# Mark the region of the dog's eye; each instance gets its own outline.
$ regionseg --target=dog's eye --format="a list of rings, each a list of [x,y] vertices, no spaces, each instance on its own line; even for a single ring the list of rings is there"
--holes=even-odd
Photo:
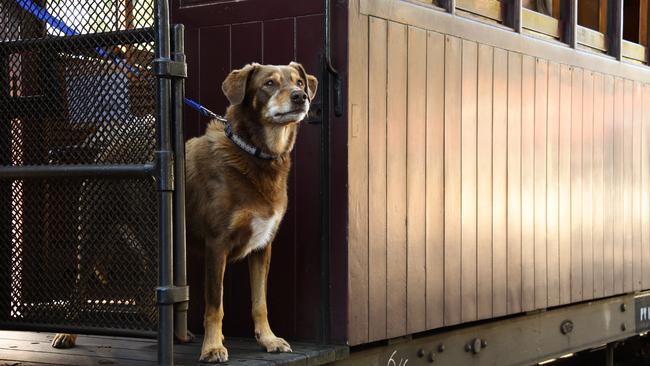
[[[264,84],[267,86],[272,86],[274,85],[274,81],[273,80],[269,80]]]
[[[301,87],[305,85],[304,84],[302,80],[300,78],[297,82],[297,86]]]

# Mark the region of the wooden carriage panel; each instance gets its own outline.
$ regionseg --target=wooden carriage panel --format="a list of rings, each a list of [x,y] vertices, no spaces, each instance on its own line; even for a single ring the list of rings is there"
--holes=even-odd
[[[560,65],[551,61],[548,65],[548,93],[547,130],[546,134],[547,138],[546,177],[546,259],[548,263],[547,270],[547,306],[557,306],[560,302],[560,265],[559,226],[559,137],[560,126],[559,122],[560,114]]]
[[[350,116],[354,122],[358,117],[364,128],[352,127],[348,141],[350,150],[359,152],[348,164],[349,181],[359,195],[350,194],[350,258],[366,255],[368,263],[349,265],[350,278],[367,278],[368,304],[360,304],[362,283],[350,290],[349,311],[359,313],[360,321],[351,318],[348,327],[351,344],[380,340],[429,329],[583,301],[648,288],[650,284],[650,209],[649,194],[650,127],[647,106],[650,95],[650,71],[639,67],[515,34],[511,31],[453,16],[427,6],[392,0],[351,0],[350,61],[361,75],[350,74],[350,106],[363,108]],[[369,59],[354,58],[365,50],[369,50]],[[363,202],[371,209],[359,212],[356,205]],[[427,44],[423,45],[421,34],[426,34]]]
[[[387,330],[386,323],[387,293],[386,289],[387,277],[387,268],[386,207],[387,196],[386,192],[387,178],[386,170],[387,150],[386,142],[387,134],[386,114],[387,44],[387,23],[384,19],[371,18],[369,25],[369,74],[374,75],[369,81],[368,92],[369,98],[368,119],[373,122],[373,128],[369,130],[369,176],[377,177],[369,181],[369,218],[368,222],[369,238],[369,262],[373,264],[373,270],[369,272],[369,287],[368,291],[369,301],[369,339],[381,339],[386,338]]]
[[[426,115],[426,195],[425,199],[426,221],[426,262],[425,266],[426,298],[426,325],[429,330],[443,325],[444,317],[444,281],[434,281],[430,279],[442,279],[444,275],[444,229],[445,221],[444,198],[444,131],[445,113],[444,102],[445,88],[444,57],[430,57],[430,55],[442,55],[445,51],[445,37],[439,33],[427,32],[427,51],[426,102],[427,106]]]
[[[387,276],[388,280],[386,284],[388,296],[387,303],[387,333],[388,337],[395,337],[406,333],[407,311],[406,291],[407,283],[407,200],[407,164],[407,53],[408,31],[406,26],[390,21],[388,25],[387,92],[387,156],[391,158],[387,160]]]
[[[493,85],[494,56],[492,47],[484,45],[479,45],[478,52],[478,86],[477,93],[478,97],[477,112],[477,184],[477,208],[477,248],[476,252],[477,260],[477,319],[492,317],[492,214],[493,206],[492,147]]]

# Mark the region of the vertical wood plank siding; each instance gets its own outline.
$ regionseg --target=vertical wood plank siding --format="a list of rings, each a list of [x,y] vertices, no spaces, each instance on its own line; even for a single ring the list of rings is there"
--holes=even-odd
[[[650,287],[650,153],[650,85],[597,68],[593,70],[553,58],[506,49],[411,24],[386,18],[358,14],[358,1],[351,1],[350,25],[349,134],[349,341],[354,345],[472,321],[599,298]]]

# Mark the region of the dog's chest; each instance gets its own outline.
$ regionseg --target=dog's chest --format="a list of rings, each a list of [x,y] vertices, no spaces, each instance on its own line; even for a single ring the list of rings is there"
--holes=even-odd
[[[251,221],[250,227],[252,233],[245,251],[247,253],[264,248],[265,246],[269,244],[273,237],[283,216],[282,212],[275,212],[271,217],[263,218],[255,216]]]

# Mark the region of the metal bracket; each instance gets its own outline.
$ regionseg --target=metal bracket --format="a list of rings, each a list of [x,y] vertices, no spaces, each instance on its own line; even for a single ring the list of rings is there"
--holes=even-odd
[[[189,302],[189,286],[171,286],[167,287],[156,287],[156,298],[157,304],[173,304],[185,302]]]
[[[173,61],[173,60],[166,58],[159,58],[154,60],[152,65],[154,73],[157,77],[168,78],[187,78],[187,64],[184,62]]]
[[[157,181],[158,187],[158,191],[174,191],[174,156],[173,152],[169,151],[155,151],[155,157],[156,169],[158,173],[155,177]]]

